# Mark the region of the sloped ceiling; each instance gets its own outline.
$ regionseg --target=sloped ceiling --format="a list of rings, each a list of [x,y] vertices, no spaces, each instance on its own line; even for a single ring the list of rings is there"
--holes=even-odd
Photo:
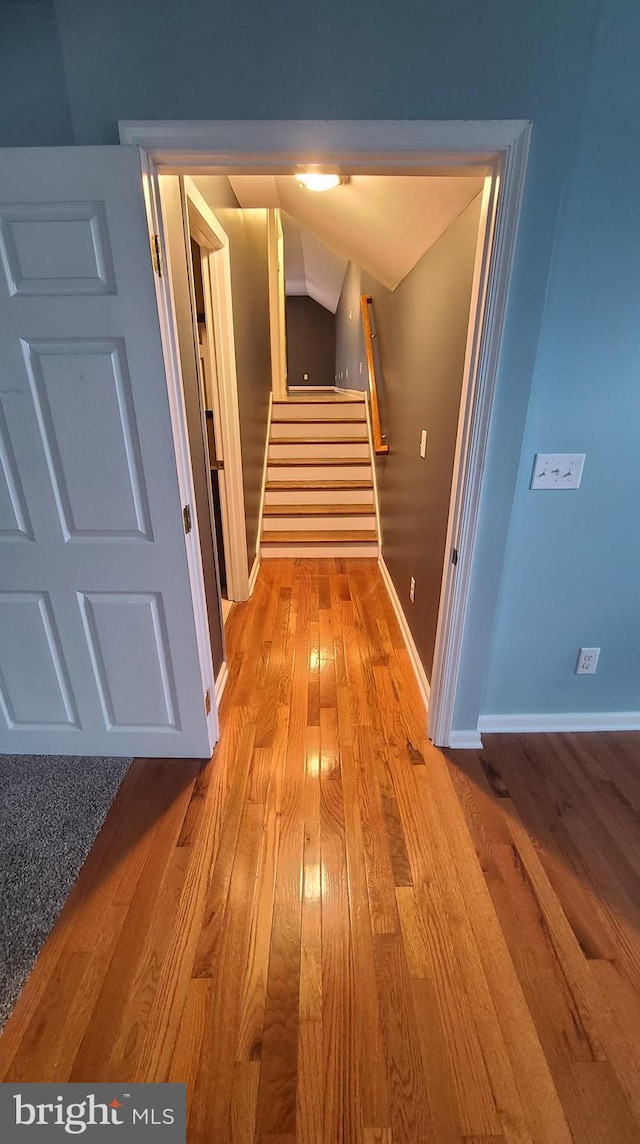
[[[348,263],[348,259],[330,247],[308,229],[300,227],[294,218],[283,211],[281,216],[284,236],[284,261],[286,294],[291,295],[308,295],[332,312],[336,311]]]
[[[275,176],[234,175],[229,178],[241,207],[280,207],[298,225],[299,237],[290,229],[290,242],[294,245],[301,243],[305,278],[317,293],[306,290],[313,298],[319,292],[329,299],[334,297],[335,284],[331,276],[337,274],[337,258],[353,261],[390,289],[394,289],[450,224],[482,189],[482,178],[475,176],[395,176],[353,175],[347,183],[325,193],[313,193],[299,186],[293,175]],[[298,245],[294,262],[298,268],[291,279],[300,282],[300,250]]]

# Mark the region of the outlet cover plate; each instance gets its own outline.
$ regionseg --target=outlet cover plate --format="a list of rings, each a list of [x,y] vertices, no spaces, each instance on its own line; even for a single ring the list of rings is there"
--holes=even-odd
[[[536,454],[534,464],[530,486],[531,489],[579,489],[586,454]]]
[[[595,674],[601,648],[580,648],[578,655],[575,672],[577,674]]]

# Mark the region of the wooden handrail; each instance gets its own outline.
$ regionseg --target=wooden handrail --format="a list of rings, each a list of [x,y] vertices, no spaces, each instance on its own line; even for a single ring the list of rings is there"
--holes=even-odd
[[[369,386],[371,401],[371,413],[374,450],[376,454],[388,454],[389,448],[382,433],[378,395],[375,357],[373,345],[373,334],[369,307],[373,305],[373,297],[369,295],[361,295],[361,307],[367,363]]]

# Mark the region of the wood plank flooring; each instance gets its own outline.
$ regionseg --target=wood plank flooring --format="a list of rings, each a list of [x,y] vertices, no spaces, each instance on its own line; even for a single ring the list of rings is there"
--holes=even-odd
[[[488,736],[483,752],[442,752],[430,746],[408,656],[374,560],[274,560],[263,563],[253,600],[234,607],[227,624],[231,673],[222,709],[222,737],[211,762],[136,760],[0,1042],[0,1079],[25,1081],[178,1080],[188,1083],[189,1144],[629,1144],[640,1142],[640,748],[639,735]]]

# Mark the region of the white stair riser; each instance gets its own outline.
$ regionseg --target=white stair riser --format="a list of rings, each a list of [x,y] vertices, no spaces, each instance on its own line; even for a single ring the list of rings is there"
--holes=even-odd
[[[269,450],[269,459],[295,459],[301,456],[305,458],[322,460],[323,459],[363,459],[369,457],[369,446],[368,441],[363,440],[362,444],[340,443],[312,443],[308,441],[290,444],[278,444],[270,443]]]
[[[348,461],[341,465],[323,466],[321,460],[317,464],[306,466],[285,465],[276,467],[268,466],[267,475],[268,481],[341,480],[357,480],[371,481],[372,474],[370,465],[349,466]]]
[[[270,532],[275,531],[339,531],[343,530],[348,531],[355,530],[370,531],[376,527],[374,515],[369,514],[360,516],[300,516],[265,516],[263,522],[264,528]]]
[[[324,490],[267,490],[265,496],[265,504],[269,505],[298,504],[302,505],[353,504],[373,505],[373,489],[350,490],[346,489],[338,490],[334,489]]]
[[[323,424],[291,421],[286,423],[276,422],[271,424],[271,441],[275,442],[280,438],[289,438],[294,437],[304,442],[309,436],[331,438],[359,437],[366,441],[367,437],[367,426],[365,421],[355,421],[349,424],[341,423]]]
[[[378,554],[378,546],[375,542],[358,544],[329,542],[325,544],[305,545],[292,544],[261,544],[261,559],[270,558],[335,558],[339,557],[348,558],[355,558],[362,557],[375,558]]]
[[[365,417],[363,402],[351,401],[318,403],[312,402],[291,402],[284,405],[273,404],[273,416],[279,418],[295,419],[301,417],[323,417],[340,419],[345,418],[352,418],[357,421]]]

